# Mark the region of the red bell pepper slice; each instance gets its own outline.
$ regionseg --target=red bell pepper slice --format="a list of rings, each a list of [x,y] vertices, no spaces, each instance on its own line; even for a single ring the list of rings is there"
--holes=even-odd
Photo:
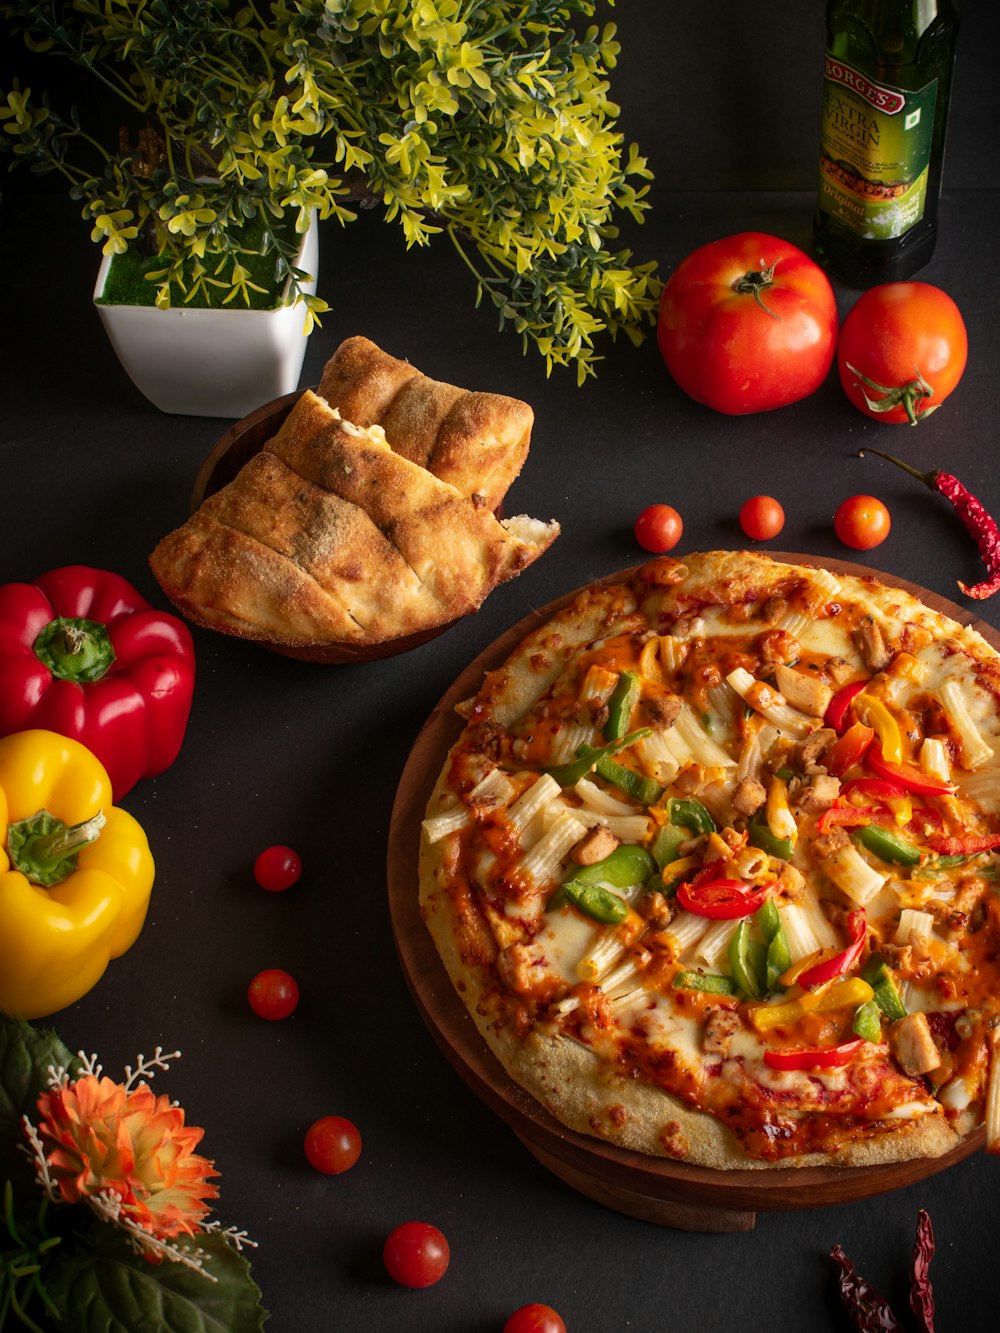
[[[823,1048],[792,1048],[781,1050],[764,1050],[764,1063],[770,1068],[783,1071],[838,1067],[848,1064],[865,1044],[863,1039],[859,1038],[833,1047]]]
[[[824,754],[823,762],[828,771],[837,776],[841,776],[864,757],[869,750],[875,738],[874,730],[860,723],[853,723]]]
[[[879,818],[888,816],[890,812],[880,807],[870,806],[855,806],[833,806],[822,812],[817,821],[816,825],[818,833],[827,833],[832,826],[855,827],[872,822],[877,822]]]
[[[842,735],[847,728],[847,714],[854,699],[866,688],[868,681],[860,680],[841,687],[833,696],[824,715],[824,725],[837,731],[838,735]]]
[[[179,618],[154,609],[123,577],[111,572],[78,565],[51,570],[33,584],[13,583],[0,587],[0,737],[33,727],[53,731],[81,742],[101,761],[111,779],[115,803],[141,779],[159,774],[176,759],[185,732],[193,693],[195,664],[191,632]]]
[[[946,795],[954,793],[957,789],[955,784],[944,783],[924,773],[920,769],[908,764],[898,765],[891,763],[884,758],[881,747],[876,744],[869,747],[866,756],[866,763],[876,775],[908,791],[929,795]]]
[[[929,846],[940,855],[974,855],[1000,849],[1000,834],[957,836],[948,836],[933,834],[928,839]]]
[[[847,927],[852,941],[845,950],[831,958],[814,966],[799,974],[796,978],[797,983],[805,989],[820,985],[848,972],[855,966],[864,948],[867,937],[867,916],[864,908],[858,908],[850,913],[847,919]]]
[[[687,910],[697,915],[719,920],[727,920],[745,917],[756,911],[765,902],[772,884],[762,886],[750,885],[740,880],[719,878],[700,881],[696,880],[683,883],[677,888],[677,901]]]

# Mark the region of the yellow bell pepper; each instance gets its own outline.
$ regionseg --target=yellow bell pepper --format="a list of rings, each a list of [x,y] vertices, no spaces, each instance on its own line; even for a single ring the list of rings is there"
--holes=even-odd
[[[864,691],[853,700],[853,709],[859,720],[874,731],[882,750],[883,757],[890,763],[898,765],[902,763],[902,737],[898,722],[883,702]]]
[[[0,739],[0,1010],[26,1020],[44,1017],[78,1000],[100,980],[111,958],[121,956],[134,942],[144,924],[155,868],[145,834],[133,816],[112,805],[112,787],[105,769],[88,749],[75,740],[44,730],[27,730]]]
[[[828,983],[789,1001],[775,1005],[762,1004],[753,1006],[749,1015],[754,1026],[761,1032],[774,1027],[791,1025],[810,1012],[829,1012],[841,1008],[862,1004],[873,998],[873,988],[861,978],[852,977],[847,979]]]

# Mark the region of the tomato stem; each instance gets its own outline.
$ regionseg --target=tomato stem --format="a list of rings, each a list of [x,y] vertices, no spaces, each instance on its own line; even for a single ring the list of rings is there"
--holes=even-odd
[[[914,371],[915,379],[898,386],[885,386],[869,378],[850,363],[846,363],[849,371],[858,378],[867,407],[874,413],[886,413],[898,406],[903,406],[910,424],[918,424],[919,416],[927,416],[937,408],[937,404],[925,409],[922,404],[933,395],[934,389],[923,377],[917,367]],[[873,399],[864,391],[866,387],[883,396],[879,399]]]
[[[765,266],[762,259],[760,269],[749,271],[733,283],[733,290],[739,294],[751,294],[758,305],[772,318],[780,322],[780,317],[767,307],[761,297],[761,292],[774,285],[774,273],[776,265]]]

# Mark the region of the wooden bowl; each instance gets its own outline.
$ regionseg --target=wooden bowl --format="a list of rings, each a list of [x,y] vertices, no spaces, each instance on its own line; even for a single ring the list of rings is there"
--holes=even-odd
[[[190,499],[190,513],[195,512],[206,498],[232,481],[243,467],[278,431],[302,394],[301,388],[264,404],[231,426],[219,440],[202,464],[197,474]],[[343,664],[376,660],[409,651],[435,638],[457,622],[450,621],[375,644],[330,643],[300,647],[281,645],[261,639],[250,640],[278,654],[296,659],[329,664]],[[495,511],[499,518],[502,513],[502,506]]]
[[[485,671],[499,667],[521,639],[574,597],[575,592],[529,615],[482,652],[460,675],[430,715],[416,741],[400,780],[391,820],[388,856],[389,911],[400,962],[418,1009],[445,1056],[474,1092],[507,1123],[536,1159],[579,1192],[618,1211],[656,1224],[695,1231],[735,1231],[753,1228],[757,1211],[806,1209],[863,1199],[906,1186],[958,1163],[984,1145],[985,1131],[979,1128],[945,1155],[871,1167],[834,1167],[715,1170],[624,1150],[565,1128],[508,1076],[482,1039],[450,981],[419,911],[417,865],[421,822],[442,764],[463,725],[453,708],[478,690]],[[820,561],[802,554],[770,552],[777,561],[820,565],[839,573],[876,577],[883,583],[905,589],[931,607],[972,628],[1000,651],[1000,634],[968,611],[928,590],[856,564],[834,560]],[[623,578],[620,572],[604,582]]]

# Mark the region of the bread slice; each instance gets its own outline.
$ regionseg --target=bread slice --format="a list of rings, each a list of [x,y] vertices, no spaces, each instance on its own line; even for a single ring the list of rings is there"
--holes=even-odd
[[[380,425],[391,448],[490,509],[495,510],[523,467],[529,449],[533,418],[531,406],[517,399],[488,392],[472,392],[429,378],[407,362],[388,355],[368,339],[358,336],[343,341],[325,366],[318,393],[346,419],[362,427]]]
[[[229,485],[207,499],[186,523],[163,539],[149,557],[153,573],[173,603],[196,624],[279,646],[303,648],[326,644],[375,644],[445,624],[477,608],[493,587],[523,570],[550,546],[560,528],[523,517],[499,522],[478,496],[471,496],[389,447],[381,427],[363,428],[345,420],[320,397],[307,390],[263,452],[250,460]]]

